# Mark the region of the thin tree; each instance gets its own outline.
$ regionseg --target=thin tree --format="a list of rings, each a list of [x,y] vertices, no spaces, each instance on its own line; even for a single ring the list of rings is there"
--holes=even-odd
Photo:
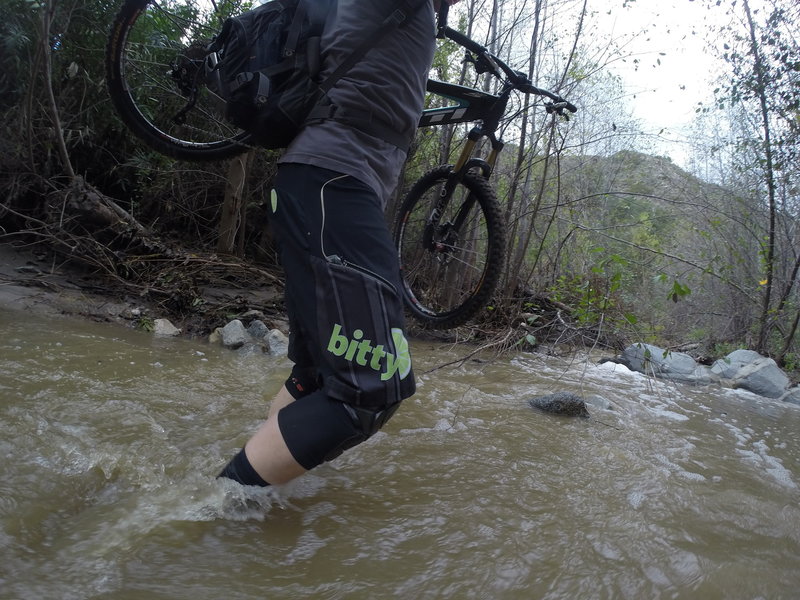
[[[754,91],[759,103],[765,165],[764,175],[767,188],[768,199],[769,221],[766,247],[763,252],[765,275],[765,281],[758,335],[756,350],[762,353],[766,353],[770,323],[769,319],[775,262],[775,237],[776,197],[771,124],[767,92],[766,69],[759,45],[755,26],[749,1],[743,0],[743,6],[747,21],[749,37],[749,50],[753,63],[753,73],[755,85]]]

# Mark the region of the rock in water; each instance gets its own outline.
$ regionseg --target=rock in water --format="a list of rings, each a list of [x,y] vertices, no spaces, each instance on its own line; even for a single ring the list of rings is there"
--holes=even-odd
[[[531,407],[552,414],[574,417],[588,418],[590,416],[583,399],[575,394],[568,392],[558,392],[551,394],[533,398],[528,401]]]

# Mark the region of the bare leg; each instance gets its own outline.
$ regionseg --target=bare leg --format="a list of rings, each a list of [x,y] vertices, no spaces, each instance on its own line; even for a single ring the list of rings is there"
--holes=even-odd
[[[289,450],[279,430],[277,414],[268,418],[245,445],[245,453],[254,470],[266,481],[272,484],[283,484],[305,473],[306,469],[296,462]]]
[[[264,480],[273,484],[280,484],[285,483],[303,474],[307,471],[295,461],[284,441],[277,422],[277,413],[283,408],[295,400],[284,385],[273,399],[270,406],[267,419],[245,445],[245,453],[251,465]]]
[[[306,469],[295,461],[284,440],[279,427],[277,415],[280,410],[292,403],[294,399],[284,385],[275,397],[270,406],[267,419],[246,444],[242,452],[233,458],[219,476],[230,478],[247,485],[264,485],[285,483],[305,473]]]
[[[278,411],[295,400],[288,391],[284,385],[272,400],[268,412],[268,419],[276,416]]]

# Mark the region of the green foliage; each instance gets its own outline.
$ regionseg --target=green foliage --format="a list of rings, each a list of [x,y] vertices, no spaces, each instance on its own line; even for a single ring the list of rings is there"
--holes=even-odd
[[[155,329],[155,320],[150,316],[140,316],[136,323],[136,328],[149,333],[153,332]]]
[[[13,106],[19,99],[25,83],[28,79],[32,62],[33,47],[36,37],[36,26],[37,4],[29,0],[3,0],[0,4],[0,10],[3,16],[0,20],[0,110]]]
[[[800,370],[800,354],[792,352],[785,354],[783,360],[782,367],[786,370],[791,372],[796,373]]]
[[[538,345],[538,341],[535,335],[528,333],[523,335],[514,343],[514,347],[521,350],[534,349]]]
[[[450,40],[441,40],[438,46],[432,66],[432,72],[435,78],[445,81],[452,81],[458,78],[456,71],[457,71],[463,50],[454,42]]]
[[[676,304],[681,299],[686,298],[691,293],[691,289],[687,285],[680,282],[676,279],[672,279],[672,284],[667,294],[667,298]],[[668,275],[664,273],[661,273],[654,278],[660,283],[668,285],[670,279]]]
[[[711,352],[713,357],[720,359],[725,357],[736,350],[746,348],[743,344],[735,342],[720,342],[713,344]]]
[[[187,164],[164,157],[140,143],[119,120],[109,100],[105,80],[105,49],[111,24],[121,4],[119,0],[54,0],[50,39],[43,45],[40,35],[42,2],[23,0],[0,0],[4,17],[0,24],[0,104],[4,118],[0,123],[0,203],[27,217],[46,218],[49,178],[61,175],[60,162],[55,154],[51,111],[46,99],[43,47],[49,47],[52,66],[50,77],[67,150],[75,172],[147,226],[155,224],[155,229],[188,238],[193,245],[215,245],[227,170],[227,163]],[[250,185],[252,211],[258,212],[265,179],[274,171],[276,154],[261,152],[254,163]],[[141,51],[156,54],[169,40],[157,38],[154,33],[157,20],[167,18],[155,12],[142,17],[141,26],[130,35],[145,36],[147,43],[140,46]],[[262,235],[264,227],[263,214],[245,221],[247,239]],[[1,225],[8,231],[26,227],[27,221],[0,210]],[[176,33],[186,24],[169,21]],[[198,6],[213,6],[202,2]],[[148,18],[153,26],[148,30]]]
[[[758,233],[761,280],[759,292],[761,303],[756,349],[765,353],[773,344],[770,340],[782,318],[779,313],[786,308],[786,299],[795,283],[795,276],[790,277],[780,294],[775,278],[786,272],[785,265],[794,261],[795,242],[777,227],[786,210],[796,219],[798,207],[794,201],[786,205],[784,198],[795,197],[800,173],[797,168],[800,142],[800,44],[797,37],[797,23],[800,18],[800,5],[788,0],[776,0],[769,5],[751,7],[749,0],[736,3],[731,2],[731,12],[737,16],[737,23],[724,32],[728,35],[722,56],[731,68],[732,76],[717,91],[718,104],[722,107],[730,107],[747,117],[736,123],[738,138],[730,145],[745,159],[739,159],[737,168],[757,197],[766,215],[766,222]],[[792,343],[793,329],[782,345],[784,355]]]
[[[581,325],[592,325],[602,321],[622,327],[637,323],[638,319],[632,312],[625,311],[620,296],[624,281],[630,265],[628,260],[618,254],[605,255],[605,248],[597,247],[590,251],[595,254],[602,255],[597,262],[589,268],[590,275],[559,276],[554,286],[550,288],[549,293],[554,300],[567,305],[571,308],[573,318]]]
[[[509,211],[509,255],[519,259],[504,296],[496,297],[487,312],[497,321],[522,288],[538,294],[548,289],[554,300],[568,305],[578,325],[602,324],[622,331],[636,328],[644,340],[691,335],[708,341],[721,331],[739,340],[752,330],[754,297],[760,292],[766,262],[764,182],[758,179],[765,166],[762,135],[745,127],[754,120],[758,91],[767,91],[775,151],[776,193],[782,200],[779,231],[786,231],[773,277],[777,289],[791,289],[795,240],[790,239],[800,210],[797,204],[800,122],[800,56],[795,28],[800,16],[795,2],[778,0],[760,13],[758,37],[765,63],[761,83],[753,71],[746,32],[725,36],[733,78],[719,87],[718,98],[728,109],[740,107],[735,145],[716,144],[709,156],[724,151],[736,153],[740,171],[734,187],[714,189],[684,173],[668,160],[621,149],[626,138],[613,136],[605,156],[588,156],[581,146],[585,137],[606,137],[609,119],[597,117],[598,101],[588,104],[585,85],[604,77],[609,87],[620,84],[595,64],[588,49],[570,62],[567,72],[568,85],[581,84],[566,95],[591,109],[553,130],[543,110],[532,111],[520,165],[516,161],[520,117],[511,121],[506,132],[511,139],[492,179],[504,208]],[[198,243],[214,244],[227,173],[225,164],[188,164],[168,159],[142,146],[123,127],[112,110],[104,85],[104,53],[107,34],[119,0],[59,0],[55,5],[51,38],[43,45],[51,50],[53,85],[71,159],[76,171],[146,224],[189,237]],[[44,74],[39,32],[41,2],[31,0],[0,0],[0,109],[5,117],[0,125],[0,188],[5,202],[36,215],[46,209],[47,179],[59,173],[43,89]],[[409,184],[442,160],[446,143],[452,157],[467,129],[458,126],[451,132],[432,127],[419,131],[403,180]],[[261,151],[251,172],[249,203],[257,218],[247,219],[248,240],[254,239],[264,222],[259,205],[277,156]],[[432,72],[439,78],[458,82],[463,74],[462,49],[445,40],[436,56]],[[154,12],[153,30],[140,29],[147,42],[143,48],[154,56],[168,43],[153,36],[159,15]],[[776,297],[769,315],[773,323],[785,323],[790,301],[778,312]],[[522,333],[519,344],[530,346],[543,342],[544,334]],[[183,303],[189,307],[197,300],[189,288],[181,289]],[[536,65],[544,81],[547,58],[539,54]],[[567,149],[554,159],[554,150],[562,141]],[[782,340],[770,338],[771,347],[780,349]],[[521,50],[502,48],[504,56]],[[177,23],[172,38],[181,39]],[[790,351],[785,360],[797,360]],[[592,122],[580,120],[591,113]]]

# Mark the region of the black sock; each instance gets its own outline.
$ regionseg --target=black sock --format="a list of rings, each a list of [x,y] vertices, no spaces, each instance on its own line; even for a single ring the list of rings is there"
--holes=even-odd
[[[243,485],[251,485],[263,487],[271,485],[263,479],[255,470],[250,463],[243,448],[238,454],[234,456],[218,476],[231,479]]]

